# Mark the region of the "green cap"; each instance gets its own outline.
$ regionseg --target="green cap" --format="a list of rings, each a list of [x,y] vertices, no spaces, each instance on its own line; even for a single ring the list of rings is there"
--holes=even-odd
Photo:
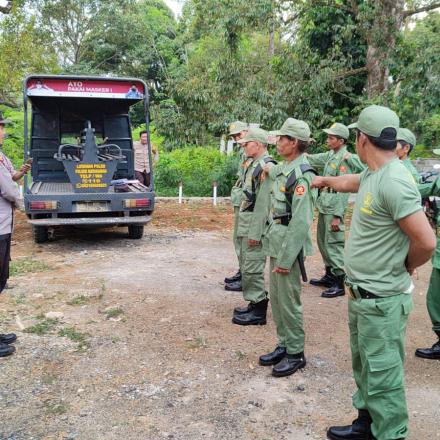
[[[440,156],[440,149],[434,149],[433,152],[435,154],[439,156]]]
[[[399,118],[395,112],[386,107],[375,105],[371,105],[362,110],[359,116],[358,121],[348,126],[349,129],[356,128],[367,135],[375,137],[379,137],[385,128],[394,128],[397,130],[399,127]]]
[[[305,141],[310,141],[310,129],[307,123],[303,121],[292,118],[288,118],[284,123],[280,130],[270,132],[271,135],[280,136],[289,136],[293,138]]]
[[[260,128],[250,128],[244,138],[241,139],[237,141],[237,143],[242,144],[253,141],[255,142],[259,142],[267,145],[268,143],[268,132]]]
[[[248,128],[249,128],[247,123],[240,121],[236,121],[232,123],[231,123],[229,127],[229,136],[235,135],[240,133],[243,131],[248,130]]]
[[[342,138],[346,140],[349,138],[349,130],[347,126],[341,123],[334,123],[330,128],[322,130],[327,134],[337,136]]]
[[[397,131],[397,135],[396,137],[397,141],[403,141],[413,146],[417,145],[416,144],[416,138],[414,134],[409,129],[405,128],[399,128]]]

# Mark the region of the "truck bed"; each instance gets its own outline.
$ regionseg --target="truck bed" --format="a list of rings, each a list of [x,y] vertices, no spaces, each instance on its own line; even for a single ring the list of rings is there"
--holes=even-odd
[[[73,187],[71,183],[63,182],[33,182],[29,189],[32,195],[46,195],[67,194],[74,193]],[[139,183],[133,184],[128,184],[130,190],[126,194],[133,193],[143,193],[148,191],[148,188]],[[111,193],[115,193],[113,185],[111,186],[107,194]]]

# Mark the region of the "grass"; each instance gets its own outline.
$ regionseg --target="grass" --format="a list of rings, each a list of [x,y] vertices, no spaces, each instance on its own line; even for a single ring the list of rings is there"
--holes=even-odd
[[[119,307],[115,307],[117,308],[112,308],[105,311],[107,319],[114,318],[116,318],[124,313],[123,309]]]
[[[203,336],[199,336],[189,341],[189,344],[190,348],[196,349],[199,348],[203,348],[207,347],[207,341]]]
[[[26,273],[39,272],[46,271],[52,268],[44,262],[37,260],[32,257],[23,257],[25,258],[20,258],[11,262],[10,267],[10,276],[17,275]]]
[[[69,407],[69,405],[64,402],[60,401],[52,400],[46,400],[43,405],[44,405],[44,410],[47,415],[60,415],[64,414],[68,411]]]
[[[62,337],[66,337],[74,342],[78,343],[78,349],[80,350],[84,350],[88,348],[89,346],[88,338],[89,334],[85,333],[82,333],[78,331],[73,327],[67,327],[62,329],[58,331],[58,336]]]
[[[24,332],[29,333],[36,334],[34,335],[42,336],[47,334],[52,331],[54,327],[58,324],[58,319],[45,319],[45,320],[25,329]]]
[[[69,305],[82,305],[86,304],[90,302],[90,297],[88,297],[84,295],[80,295],[75,297],[74,298],[66,303]]]
[[[238,359],[238,360],[242,360],[246,358],[248,356],[245,353],[239,350],[237,352],[236,350],[236,355]]]

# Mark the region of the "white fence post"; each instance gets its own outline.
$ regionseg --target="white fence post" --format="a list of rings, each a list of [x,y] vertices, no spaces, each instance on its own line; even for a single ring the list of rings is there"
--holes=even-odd
[[[181,180],[179,183],[179,196],[178,203],[181,204],[182,204],[183,194],[183,183]]]
[[[217,204],[217,181],[214,181],[213,184],[213,205],[216,206]]]

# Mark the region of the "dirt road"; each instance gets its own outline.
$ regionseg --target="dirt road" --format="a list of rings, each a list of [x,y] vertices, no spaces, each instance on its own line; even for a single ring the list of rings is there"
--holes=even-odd
[[[242,301],[239,293],[226,293],[221,280],[237,268],[231,242],[231,211],[225,207],[213,208],[196,205],[159,205],[155,217],[142,240],[129,241],[122,230],[91,232],[71,229],[55,236],[53,242],[35,246],[23,217],[19,217],[13,246],[14,274],[10,280],[11,287],[0,300],[0,330],[18,332],[17,354],[0,360],[0,438],[12,440],[48,439],[114,440],[282,439],[289,440],[325,439],[325,428],[334,423],[350,423],[354,415],[350,396],[354,386],[351,374],[346,311],[347,299],[322,300],[319,289],[306,285],[303,292],[306,333],[307,368],[288,378],[271,378],[270,369],[258,366],[258,356],[276,346],[275,331],[270,317],[267,326],[244,328],[231,324],[231,310]],[[440,439],[438,424],[440,416],[440,362],[424,361],[412,356],[416,347],[434,343],[425,306],[425,291],[430,269],[428,265],[420,270],[416,281],[415,310],[410,319],[407,344],[407,384],[412,440]],[[307,262],[309,276],[320,275],[322,263],[318,254]]]

